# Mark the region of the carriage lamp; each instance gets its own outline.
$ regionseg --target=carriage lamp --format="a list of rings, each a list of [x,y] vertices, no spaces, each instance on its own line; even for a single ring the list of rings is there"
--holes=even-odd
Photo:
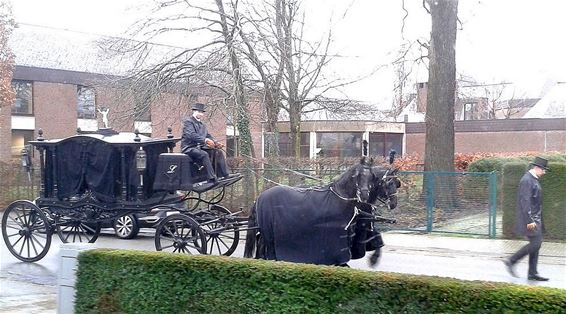
[[[146,168],[146,164],[147,156],[145,152],[141,146],[138,151],[136,153],[136,167],[138,171],[138,172],[142,173]]]
[[[31,183],[31,171],[32,167],[31,158],[28,150],[25,146],[21,151],[21,164],[25,171],[27,172],[28,179]]]
[[[22,167],[27,169],[28,167],[29,169],[30,165],[28,157],[28,152],[26,148],[23,148],[21,151],[21,163]]]
[[[143,172],[145,171],[146,167],[147,156],[145,150],[144,152],[143,147],[140,147],[138,151],[136,153],[136,167],[138,171],[140,179],[139,184],[137,190],[138,197],[141,197],[143,194]]]

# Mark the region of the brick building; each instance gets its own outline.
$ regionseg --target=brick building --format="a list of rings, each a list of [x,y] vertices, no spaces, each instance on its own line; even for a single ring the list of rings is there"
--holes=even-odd
[[[207,103],[211,96],[211,91],[192,89],[183,93],[163,92],[149,102],[133,92],[118,88],[113,84],[125,71],[130,65],[116,62],[101,57],[96,42],[101,36],[28,25],[20,25],[15,31],[11,39],[11,46],[16,56],[16,63],[12,83],[16,93],[15,103],[0,112],[0,160],[6,160],[17,157],[25,144],[36,137],[38,129],[42,129],[46,138],[60,138],[76,134],[78,127],[83,131],[96,131],[99,127],[103,127],[100,110],[108,109],[109,127],[119,131],[133,131],[137,129],[142,133],[156,137],[165,137],[170,126],[175,137],[180,137],[182,133],[182,118],[191,114],[190,105],[196,101]],[[216,139],[233,148],[237,140],[237,135],[229,124],[226,113],[221,110],[209,110],[207,121],[209,131]],[[255,147],[261,147],[261,123],[252,123],[252,135]],[[252,112],[259,112],[259,104],[252,99]],[[259,121],[259,114],[252,114],[251,118]]]

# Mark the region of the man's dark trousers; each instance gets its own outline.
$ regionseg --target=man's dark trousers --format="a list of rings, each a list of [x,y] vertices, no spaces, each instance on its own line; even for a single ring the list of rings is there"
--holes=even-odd
[[[524,246],[509,258],[509,261],[513,264],[517,263],[520,260],[527,255],[529,255],[529,264],[528,275],[531,276],[539,274],[537,270],[539,251],[542,243],[542,235],[540,232],[536,234],[528,237],[529,243]]]
[[[206,170],[207,178],[207,179],[211,180],[216,178],[216,176],[208,153],[205,151],[199,148],[194,147],[196,148],[191,148],[185,153],[194,161],[201,165],[203,165]]]

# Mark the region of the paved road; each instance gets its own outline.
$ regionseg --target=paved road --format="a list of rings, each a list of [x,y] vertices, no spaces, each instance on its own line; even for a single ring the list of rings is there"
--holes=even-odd
[[[381,261],[376,269],[371,269],[367,264],[367,259],[362,259],[350,262],[351,267],[359,269],[449,277],[467,280],[485,280],[530,285],[538,285],[566,289],[566,244],[543,243],[543,251],[540,258],[539,272],[543,275],[552,278],[549,282],[528,282],[525,277],[513,278],[506,273],[501,258],[515,251],[523,242],[517,241],[459,238],[409,234],[386,233],[383,238],[386,244]],[[21,263],[9,253],[3,241],[0,245],[0,313],[54,313],[56,309],[56,291],[59,247],[61,243],[56,235],[54,236],[50,251],[41,261],[34,263]],[[153,236],[150,229],[142,231],[142,236],[134,240],[120,240],[110,235],[102,235],[96,242],[97,247],[129,249],[154,250]],[[518,274],[526,274],[526,260],[517,267]],[[243,256],[243,242],[233,256],[239,257]]]

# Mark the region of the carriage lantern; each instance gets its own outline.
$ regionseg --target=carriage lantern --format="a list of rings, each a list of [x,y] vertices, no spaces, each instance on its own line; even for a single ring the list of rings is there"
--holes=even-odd
[[[27,147],[24,147],[21,151],[21,164],[25,171],[27,172],[29,181],[31,182],[31,167],[32,169],[31,157],[30,155]]]
[[[141,174],[146,168],[146,164],[147,156],[145,152],[141,146],[138,151],[136,153],[136,167],[138,171]]]
[[[28,152],[26,148],[23,148],[21,151],[21,163],[22,167],[28,169],[26,168],[30,167],[28,156]]]

